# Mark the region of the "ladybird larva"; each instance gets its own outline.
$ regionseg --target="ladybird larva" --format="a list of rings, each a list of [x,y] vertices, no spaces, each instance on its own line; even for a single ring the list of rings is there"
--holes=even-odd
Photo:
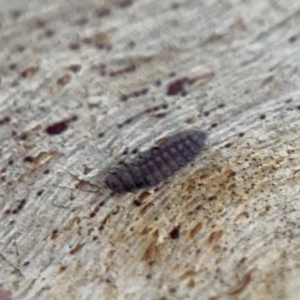
[[[167,139],[164,144],[157,147],[154,147],[143,153],[142,157],[139,157],[137,160],[130,163],[109,174],[105,181],[107,185],[112,191],[120,194],[128,192],[135,192],[139,189],[152,187],[160,183],[173,175],[176,171],[185,166],[199,154],[203,147],[205,142],[206,136],[205,132],[194,130],[190,130],[175,134]]]

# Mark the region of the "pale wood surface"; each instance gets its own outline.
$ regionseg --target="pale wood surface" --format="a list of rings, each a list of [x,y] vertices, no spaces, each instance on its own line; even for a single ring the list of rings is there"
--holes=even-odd
[[[300,102],[299,53],[300,2],[295,0],[211,1],[155,1],[151,0],[77,1],[0,0],[0,136],[1,140],[0,299],[135,299],[159,300],[174,299],[300,299],[300,203],[299,199],[300,167]],[[125,157],[122,152],[147,149],[161,138],[190,127],[198,127],[209,134],[204,150],[194,163],[185,168],[156,190],[114,197],[102,182],[105,174]],[[49,125],[63,121],[69,126],[59,135],[49,135],[46,130]],[[167,96],[170,83],[183,78],[184,92]],[[85,192],[95,188],[75,178],[71,174],[100,187],[97,193]],[[56,185],[74,189],[63,189]]]

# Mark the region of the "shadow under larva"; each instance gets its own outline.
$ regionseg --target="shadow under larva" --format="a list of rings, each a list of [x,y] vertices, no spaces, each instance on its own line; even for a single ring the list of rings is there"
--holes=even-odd
[[[206,135],[204,132],[193,129],[177,133],[169,138],[161,145],[157,147],[154,147],[145,152],[136,160],[125,165],[109,174],[106,179],[105,182],[110,189],[114,192],[121,194],[128,192],[135,192],[140,189],[152,187],[157,185],[171,176],[179,169],[185,166],[197,156],[201,151],[204,145],[206,139]]]

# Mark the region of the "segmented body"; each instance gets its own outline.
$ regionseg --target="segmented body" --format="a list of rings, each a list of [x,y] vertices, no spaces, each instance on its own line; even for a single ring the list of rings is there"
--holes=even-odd
[[[105,181],[108,187],[113,191],[120,194],[128,192],[134,192],[140,189],[152,187],[160,183],[173,175],[176,171],[185,166],[197,156],[201,152],[207,135],[204,132],[195,130],[190,130],[188,131],[180,132],[168,138],[164,144],[157,147],[152,148],[146,152],[137,160],[128,164],[113,172],[107,177]]]

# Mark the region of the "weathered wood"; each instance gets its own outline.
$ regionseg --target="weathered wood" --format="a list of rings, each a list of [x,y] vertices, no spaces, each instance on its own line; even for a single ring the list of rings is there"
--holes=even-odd
[[[210,299],[299,299],[300,220],[299,182],[300,178],[299,124],[300,110],[299,46],[300,2],[291,0],[271,1],[146,1],[119,0],[109,1],[14,1],[0,0],[0,65],[1,210],[0,221],[0,298],[5,299]],[[130,158],[134,149],[144,150],[177,131],[195,126],[208,133],[205,149],[197,159],[157,189],[126,195],[112,195],[103,183],[103,177],[121,160]]]

